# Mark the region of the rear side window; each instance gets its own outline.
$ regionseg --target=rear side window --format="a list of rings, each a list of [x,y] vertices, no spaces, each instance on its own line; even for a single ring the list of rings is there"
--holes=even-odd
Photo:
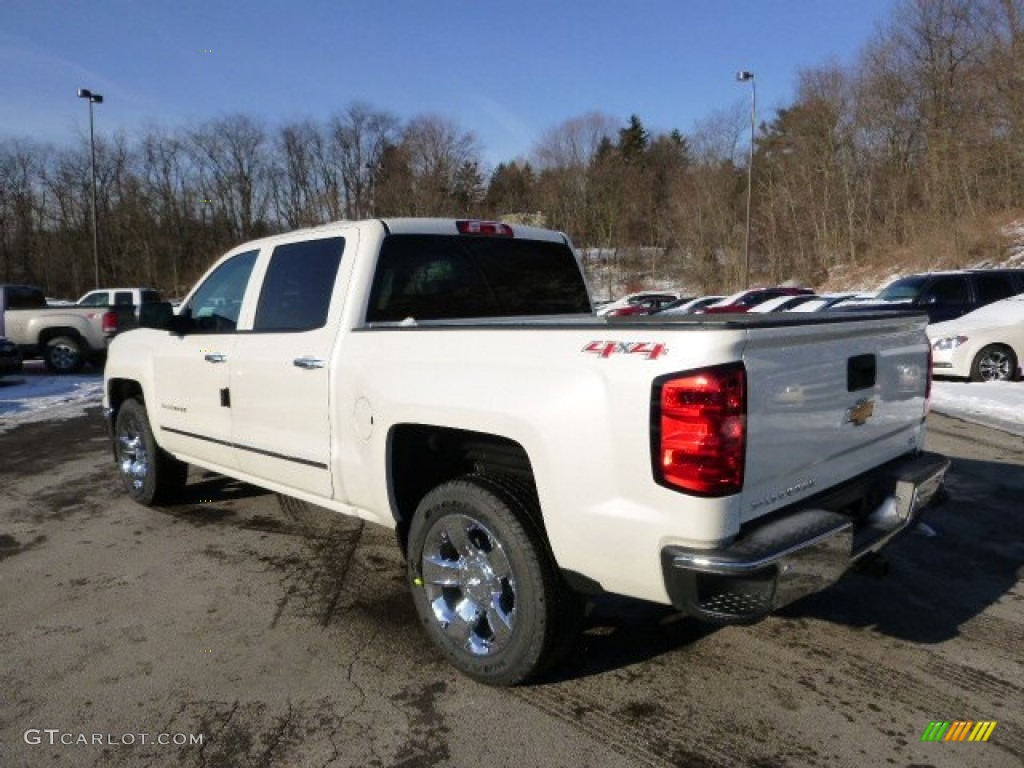
[[[572,251],[563,243],[533,240],[439,235],[391,235],[383,241],[366,316],[368,322],[395,322],[410,318],[423,320],[531,316],[589,313],[591,309],[587,291]]]
[[[336,276],[344,247],[344,238],[327,238],[280,245],[274,249],[261,292],[254,325],[255,331],[303,331],[319,328],[325,325]]]
[[[114,305],[121,306],[133,304],[133,297],[131,292],[115,292],[114,297]]]
[[[1010,277],[1002,275],[976,275],[979,298],[979,303],[983,305],[1006,298],[1014,295],[1015,291]]]

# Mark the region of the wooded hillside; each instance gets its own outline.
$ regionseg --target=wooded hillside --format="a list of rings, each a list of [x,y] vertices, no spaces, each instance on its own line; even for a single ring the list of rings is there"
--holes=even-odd
[[[100,280],[105,285],[150,285],[179,296],[219,253],[250,237],[343,218],[398,215],[506,217],[563,229],[579,247],[600,249],[638,285],[650,280],[708,292],[736,289],[742,279],[750,104],[740,99],[731,109],[709,115],[690,130],[651,135],[640,114],[624,120],[596,112],[563,120],[538,138],[530,155],[484,168],[480,143],[472,131],[436,114],[401,118],[378,106],[355,102],[326,119],[270,127],[247,115],[222,116],[175,131],[156,125],[131,135],[97,133],[97,180]],[[906,0],[848,69],[826,64],[801,72],[794,102],[758,120],[753,158],[751,267],[755,284],[792,279],[819,286],[866,263],[907,258],[928,250],[929,264],[957,265],[999,259],[1001,244],[993,232],[1024,209],[1024,0]],[[89,143],[54,148],[23,137],[0,141],[0,281],[40,283],[51,296],[75,297],[93,286]]]

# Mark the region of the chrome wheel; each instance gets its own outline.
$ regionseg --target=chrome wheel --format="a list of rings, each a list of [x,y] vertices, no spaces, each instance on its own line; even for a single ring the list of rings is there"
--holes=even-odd
[[[138,492],[142,490],[149,472],[150,462],[144,438],[142,427],[134,416],[130,416],[120,421],[117,439],[119,468],[126,483]]]
[[[428,530],[422,552],[421,575],[428,602],[434,618],[442,632],[455,644],[474,656],[487,656],[501,651],[509,642],[516,621],[516,579],[509,560],[501,543],[490,529],[474,518],[461,514],[452,514],[439,518]]]
[[[985,351],[979,358],[977,362],[977,369],[980,379],[984,381],[1007,381],[1012,379],[1014,362],[1009,354],[1002,348],[994,347]]]

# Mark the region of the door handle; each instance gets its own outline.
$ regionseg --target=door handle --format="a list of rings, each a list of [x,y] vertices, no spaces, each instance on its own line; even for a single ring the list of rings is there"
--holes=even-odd
[[[303,369],[318,369],[326,367],[326,362],[322,359],[307,356],[305,357],[297,358],[293,360],[293,365]]]
[[[204,356],[204,361],[211,363],[222,363],[227,361],[227,355],[219,353],[209,353]]]

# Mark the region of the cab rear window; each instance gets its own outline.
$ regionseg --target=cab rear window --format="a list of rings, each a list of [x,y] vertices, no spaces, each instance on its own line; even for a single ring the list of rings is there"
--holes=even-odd
[[[574,255],[567,245],[554,242],[520,239],[432,235],[391,235],[384,239],[371,291],[367,315],[367,322],[397,322],[410,318],[419,320],[535,316],[589,313],[591,309],[588,293]]]

